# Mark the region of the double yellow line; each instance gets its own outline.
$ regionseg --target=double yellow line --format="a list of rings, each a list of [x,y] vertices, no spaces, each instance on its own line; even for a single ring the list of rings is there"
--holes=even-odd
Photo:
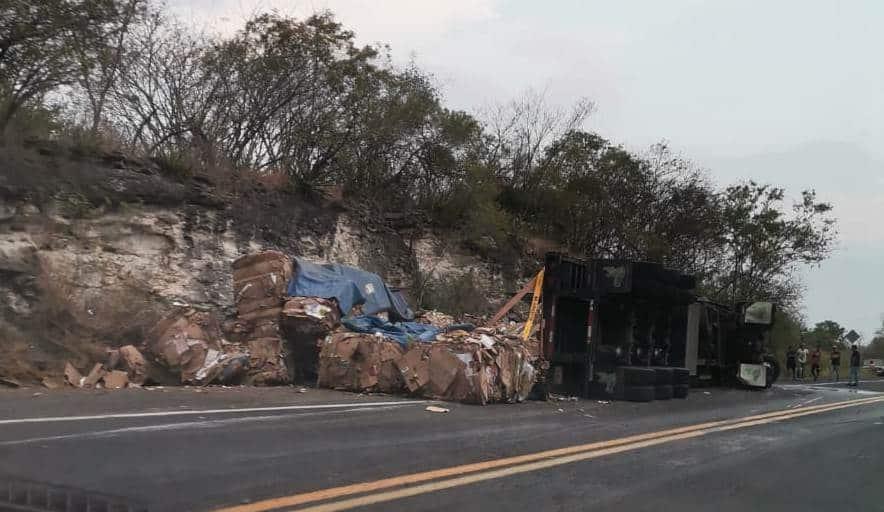
[[[711,433],[739,429],[857,406],[884,402],[884,396],[868,398],[772,412],[758,415],[698,424],[678,428],[579,445],[423,472],[292,495],[218,510],[215,512],[264,512],[280,508],[297,507],[313,503],[341,498],[348,498],[300,509],[300,512],[333,512],[395,500],[413,496],[563,465],[643,448],[701,436]]]

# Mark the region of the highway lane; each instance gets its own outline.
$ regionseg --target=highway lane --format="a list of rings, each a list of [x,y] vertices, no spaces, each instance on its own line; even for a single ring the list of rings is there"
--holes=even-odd
[[[169,390],[168,394],[135,390],[94,396],[84,392],[32,397],[29,392],[0,394],[0,421],[51,417],[112,416],[68,421],[0,424],[0,474],[124,496],[157,510],[205,510],[331,488],[470,463],[479,463],[548,450],[685,426],[875,397],[884,385],[870,382],[860,393],[832,386],[788,386],[764,392],[713,389],[695,391],[688,400],[642,404],[573,401],[482,407],[453,404],[449,415],[424,412],[425,404],[400,402],[387,397],[367,397],[314,390],[302,394],[292,390]],[[839,489],[852,480],[862,491],[863,475],[881,470],[878,460],[855,455],[862,446],[881,446],[880,403],[870,404],[691,438],[385,502],[368,508],[374,510],[495,509],[504,504],[517,510],[528,504],[538,510],[637,509],[663,498],[693,510],[702,510],[702,503],[691,505],[698,493],[738,500],[740,488],[755,489],[764,496],[763,485],[770,481],[769,499],[781,485],[807,485],[809,490],[826,489],[800,471],[806,466],[815,468],[819,479],[827,476],[828,467],[838,468]],[[221,410],[210,414],[156,414],[156,412]],[[95,401],[104,401],[104,409],[96,411]],[[254,411],[269,406],[287,409]],[[133,416],[150,410],[151,416]]]

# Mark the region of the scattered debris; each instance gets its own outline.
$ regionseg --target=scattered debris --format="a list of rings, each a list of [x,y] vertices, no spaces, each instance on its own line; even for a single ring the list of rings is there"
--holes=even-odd
[[[605,400],[598,400],[597,403],[603,405],[607,405],[611,403],[611,401]]]
[[[416,316],[416,320],[425,323],[429,324],[442,329],[445,329],[457,322],[453,316],[434,310],[428,310],[422,312]]]
[[[36,392],[32,394],[32,397],[39,397],[44,395],[44,393],[40,392]]]
[[[429,412],[438,413],[446,413],[450,412],[450,409],[431,405],[426,407],[425,410]]]

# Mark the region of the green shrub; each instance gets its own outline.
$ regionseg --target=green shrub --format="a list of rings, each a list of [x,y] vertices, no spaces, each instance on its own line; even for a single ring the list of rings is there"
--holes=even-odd
[[[188,152],[178,149],[169,149],[158,152],[153,158],[153,161],[158,165],[161,172],[165,175],[178,179],[185,179],[193,176],[194,172],[193,160],[191,156]]]

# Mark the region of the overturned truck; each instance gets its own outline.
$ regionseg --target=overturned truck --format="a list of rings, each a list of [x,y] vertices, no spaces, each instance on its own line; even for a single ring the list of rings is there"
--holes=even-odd
[[[544,384],[550,391],[592,397],[643,401],[686,397],[691,383],[742,384],[761,387],[770,386],[779,373],[774,359],[766,355],[766,342],[773,316],[773,306],[768,303],[743,304],[728,306],[698,299],[695,293],[696,279],[655,263],[605,259],[581,260],[550,252],[545,258],[542,303],[541,343],[543,354],[549,365]]]

